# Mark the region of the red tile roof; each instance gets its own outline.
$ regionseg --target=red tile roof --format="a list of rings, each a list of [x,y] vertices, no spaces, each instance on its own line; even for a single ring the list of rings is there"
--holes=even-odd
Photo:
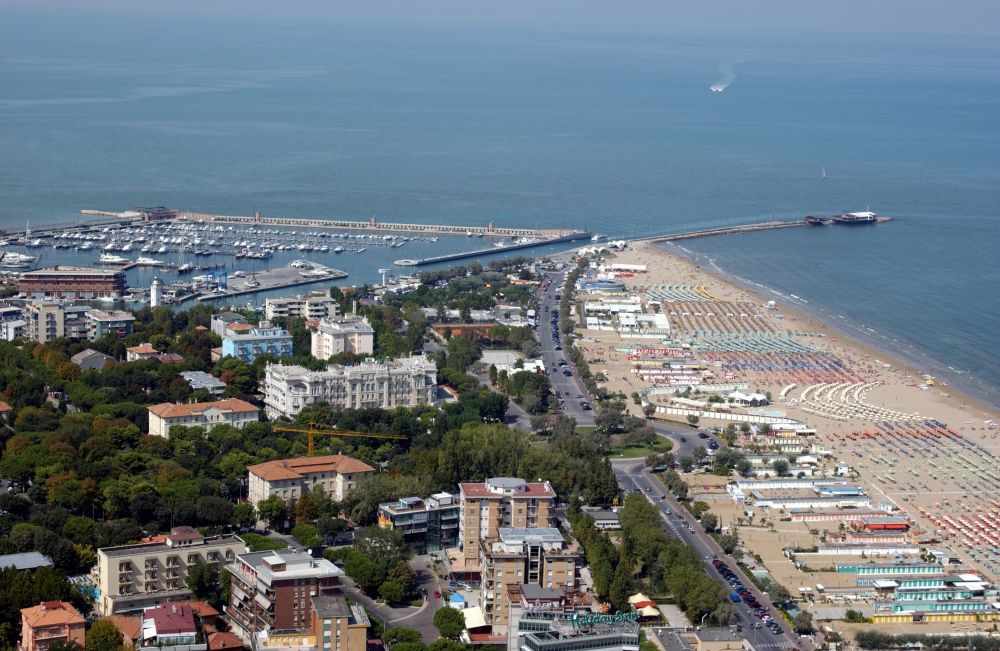
[[[190,606],[173,603],[169,603],[158,607],[147,609],[144,613],[143,618],[154,622],[157,636],[184,634],[196,632],[193,611]]]
[[[21,609],[22,619],[31,627],[77,624],[83,624],[85,620],[81,614],[68,602],[54,601],[48,601],[32,607]]]
[[[125,350],[137,354],[158,354],[159,351],[148,344],[143,344],[135,346],[129,347]]]
[[[334,472],[340,474],[352,474],[368,472],[374,472],[374,468],[363,462],[353,458],[342,455],[328,455],[315,457],[303,457],[265,462],[248,467],[250,473],[256,475],[266,481],[271,481],[291,479],[299,479],[308,474],[324,472]]]
[[[242,650],[244,645],[241,639],[234,634],[229,632],[216,632],[208,634],[208,647],[210,651],[219,651]]]
[[[120,632],[131,641],[137,641],[141,635],[141,617],[137,616],[114,615],[103,618],[111,621]]]
[[[211,408],[215,408],[225,411],[236,413],[259,412],[258,408],[248,402],[238,399],[226,399],[218,401],[186,404],[164,403],[153,405],[148,408],[150,413],[163,418],[185,417],[202,413]]]
[[[3,401],[0,401],[0,413],[4,413],[12,411],[12,406],[7,403]]]

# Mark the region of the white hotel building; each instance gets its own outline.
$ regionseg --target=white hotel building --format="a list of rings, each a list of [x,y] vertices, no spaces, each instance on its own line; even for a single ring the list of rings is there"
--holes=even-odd
[[[389,409],[399,406],[413,406],[432,403],[435,397],[437,372],[436,365],[424,355],[385,361],[367,360],[354,366],[330,365],[325,371],[311,371],[301,366],[272,364],[267,367],[264,382],[265,405],[266,413],[272,418],[296,416],[307,404],[322,402],[346,408],[360,408],[369,407]]]

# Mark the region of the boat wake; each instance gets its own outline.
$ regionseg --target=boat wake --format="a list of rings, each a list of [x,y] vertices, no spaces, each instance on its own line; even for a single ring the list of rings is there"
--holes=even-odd
[[[743,60],[734,60],[720,65],[719,69],[722,76],[718,82],[710,86],[711,92],[723,92],[736,80],[735,66],[743,62]]]

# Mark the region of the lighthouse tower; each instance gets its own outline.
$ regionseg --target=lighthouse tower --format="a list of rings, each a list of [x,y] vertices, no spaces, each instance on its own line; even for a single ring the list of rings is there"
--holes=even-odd
[[[151,283],[150,290],[150,307],[158,307],[161,305],[162,297],[162,284],[158,277],[154,277]]]

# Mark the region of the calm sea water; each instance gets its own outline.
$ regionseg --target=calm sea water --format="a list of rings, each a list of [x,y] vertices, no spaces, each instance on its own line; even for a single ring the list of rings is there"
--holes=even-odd
[[[986,387],[1000,387],[1000,254],[1000,46],[984,40],[823,35],[686,34],[565,29],[416,27],[196,21],[8,11],[0,27],[0,228],[67,221],[81,208],[119,209],[154,204],[210,212],[330,216],[444,223],[581,227],[615,236],[633,236],[777,217],[870,208],[899,217],[896,223],[868,229],[812,229],[687,243],[736,274],[778,288],[889,335],[886,345],[910,346],[965,372]],[[350,281],[371,280],[386,261],[358,259]],[[709,92],[709,85],[729,82],[724,93]]]

